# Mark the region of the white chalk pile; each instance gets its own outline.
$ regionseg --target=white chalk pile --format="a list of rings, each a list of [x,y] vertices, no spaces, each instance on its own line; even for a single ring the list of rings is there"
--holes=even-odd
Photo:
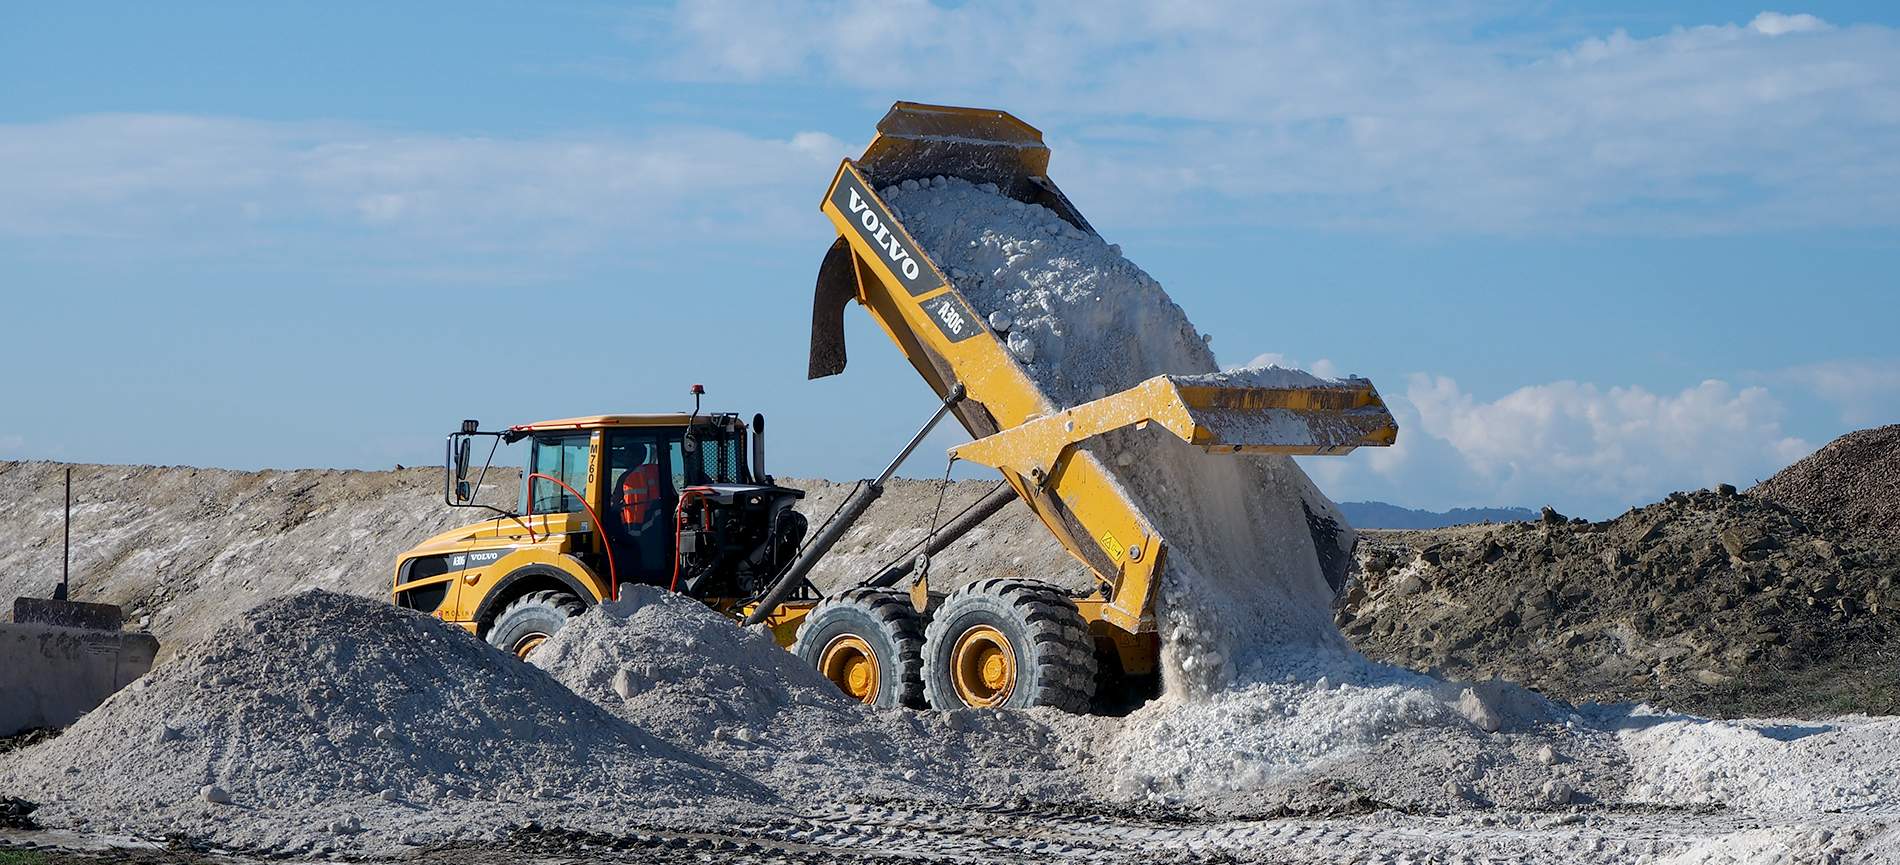
[[[606,810],[729,807],[771,796],[752,781],[674,748],[458,629],[379,601],[312,590],[258,606],[116,695],[56,738],[0,763],[0,789],[42,803],[40,818],[49,824],[102,832],[179,832],[251,850],[306,851],[353,845],[353,835],[384,844],[490,836],[518,820],[576,805]]]
[[[759,629],[742,629],[701,603],[652,587],[634,587],[615,603],[605,604],[572,621],[530,658],[576,692],[666,740],[756,779],[793,802],[834,801],[857,797],[954,801],[998,801],[1022,795],[1045,801],[1076,799],[1087,795],[1086,779],[1069,770],[1083,760],[1093,721],[1053,711],[922,713],[899,709],[875,711],[848,700],[833,685]]]

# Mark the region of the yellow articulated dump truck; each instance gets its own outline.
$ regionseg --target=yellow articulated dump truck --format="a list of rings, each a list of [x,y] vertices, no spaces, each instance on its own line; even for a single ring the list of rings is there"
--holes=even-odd
[[[448,437],[444,496],[449,505],[488,508],[493,518],[431,538],[398,557],[393,589],[395,603],[457,623],[505,651],[525,656],[572,617],[638,583],[690,595],[748,625],[761,625],[850,696],[876,706],[987,707],[1051,706],[1077,713],[1127,702],[1154,681],[1159,651],[1153,604],[1170,543],[1080,444],[1103,433],[1137,424],[1157,424],[1191,445],[1216,453],[1336,454],[1393,443],[1397,427],[1371,383],[1356,378],[1322,387],[1260,387],[1163,376],[1064,410],[1051,401],[875,192],[904,181],[952,175],[1047,208],[1084,232],[1094,232],[1046,174],[1049,152],[1037,130],[1002,111],[897,103],[862,156],[842,162],[819,207],[839,235],[819,266],[808,372],[814,379],[844,370],[843,315],[853,300],[868,311],[942,401],[936,412],[877,477],[862,482],[824,525],[812,532],[795,506],[802,493],[776,485],[764,470],[763,419],[697,410],[686,413],[597,415],[484,430],[473,420]],[[823,595],[807,577],[881,494],[885,483],[945,416],[954,416],[975,440],[952,449],[952,457],[995,468],[1006,484],[930,533],[916,558],[890,564],[841,591]],[[1095,590],[1079,593],[1029,579],[979,579],[945,594],[927,584],[930,557],[1018,498],[1094,576]],[[513,510],[475,502],[499,442],[527,442],[521,498]],[[489,460],[475,468],[472,443],[487,439]]]

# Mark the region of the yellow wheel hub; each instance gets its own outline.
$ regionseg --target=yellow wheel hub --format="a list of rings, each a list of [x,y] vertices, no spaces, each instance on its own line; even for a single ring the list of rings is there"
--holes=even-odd
[[[875,703],[879,691],[880,677],[878,660],[875,652],[865,640],[855,635],[846,634],[835,637],[824,647],[819,659],[818,668],[821,674],[847,695],[867,704]]]
[[[525,635],[516,641],[513,651],[518,658],[525,660],[530,653],[551,637],[547,634],[536,632]]]
[[[993,627],[982,625],[970,629],[959,636],[952,650],[951,665],[952,683],[961,700],[970,706],[991,707],[1003,704],[1012,695],[1017,679],[1016,659],[1010,643],[1002,633]]]

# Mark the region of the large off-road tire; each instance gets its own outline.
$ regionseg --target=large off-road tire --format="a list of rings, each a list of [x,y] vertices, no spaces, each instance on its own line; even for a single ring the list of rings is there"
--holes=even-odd
[[[1096,689],[1097,671],[1094,643],[1075,604],[1061,590],[1045,584],[1014,579],[992,579],[975,582],[950,594],[936,611],[926,631],[923,670],[924,692],[929,705],[938,709],[1048,706],[1079,714],[1088,712]]]
[[[920,674],[924,624],[903,592],[879,588],[857,588],[821,600],[802,621],[792,651],[840,688],[844,695],[879,708],[902,707],[920,708],[923,704]]]
[[[530,652],[551,637],[571,618],[585,611],[585,604],[575,595],[565,592],[546,590],[529,593],[509,603],[497,617],[486,635],[487,643],[525,660]]]

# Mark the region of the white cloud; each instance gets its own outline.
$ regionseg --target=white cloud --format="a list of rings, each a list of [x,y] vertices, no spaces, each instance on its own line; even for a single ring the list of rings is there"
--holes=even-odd
[[[96,115],[0,126],[0,233],[35,238],[201,238],[213,248],[247,239],[274,244],[318,226],[332,229],[325,242],[367,234],[399,248],[423,239],[471,251],[530,248],[559,253],[607,247],[650,246],[691,237],[777,236],[806,229],[823,233],[808,211],[816,189],[847,148],[824,133],[802,132],[784,141],[707,128],[666,128],[638,136],[568,135],[516,138],[400,133],[339,124],[307,124],[177,115]]]
[[[1738,387],[1713,379],[1673,394],[1658,394],[1644,388],[1563,381],[1521,387],[1494,399],[1480,399],[1447,377],[1414,373],[1401,391],[1382,392],[1401,428],[1393,447],[1362,449],[1347,456],[1304,459],[1302,465],[1330,495],[1347,500],[1367,498],[1439,509],[1462,506],[1550,504],[1571,513],[1602,516],[1657,499],[1672,490],[1702,488],[1728,481],[1744,487],[1812,451],[1813,445],[1783,430],[1785,407],[1764,387]],[[1900,393],[1900,366],[1886,371],[1887,379],[1825,365],[1805,369],[1814,381],[1825,381],[1845,392],[1875,380],[1888,381]],[[1244,366],[1279,365],[1337,378],[1343,372],[1325,359],[1305,364],[1280,352],[1254,355]]]
[[[1900,422],[1900,360],[1837,360],[1794,367],[1768,376],[1769,380],[1806,392],[1834,406],[1840,413],[1843,422],[1854,427]]]
[[[1659,394],[1640,387],[1607,387],[1570,380],[1524,387],[1492,400],[1479,399],[1445,376],[1412,375],[1403,395],[1386,394],[1402,427],[1397,446],[1382,451],[1360,452],[1338,461],[1306,460],[1324,485],[1347,498],[1369,497],[1437,507],[1490,504],[1551,505],[1571,512],[1601,516],[1656,499],[1672,490],[1702,488],[1726,481],[1744,487],[1812,451],[1813,445],[1783,430],[1784,406],[1765,389],[1709,380],[1674,394]],[[1418,502],[1419,491],[1429,489],[1436,500]]]
[[[1353,2],[1153,4],[1122,0],[1085,5],[975,0],[952,8],[914,0],[759,3],[711,0],[639,13],[638,44],[665,57],[614,68],[695,80],[755,82],[779,88],[820,88],[865,110],[844,127],[771,137],[706,127],[658,128],[632,135],[558,133],[514,138],[182,115],[98,115],[0,126],[0,234],[29,237],[164,238],[175,248],[294,243],[332,227],[401,249],[424,239],[469,252],[530,247],[555,253],[720,235],[824,234],[809,212],[815,185],[863,138],[880,102],[900,97],[1007,107],[1051,132],[1059,178],[1102,225],[1282,224],[1397,228],[1422,232],[1715,231],[1900,224],[1900,32],[1879,25],[1834,27],[1807,14],[1766,12],[1747,23],[1684,27],[1652,36],[1512,34],[1464,6],[1399,8]]]
[[[10,458],[24,453],[26,443],[23,436],[16,434],[0,434],[0,458]]]
[[[1791,33],[1811,32],[1832,29],[1828,23],[1810,14],[1801,13],[1792,15],[1771,11],[1764,11],[1756,16],[1750,23],[1750,28],[1765,35],[1776,36]]]
[[[1620,30],[1579,40],[1556,28],[1526,34],[1518,17],[1504,22],[1485,4],[1424,4],[1407,8],[1364,2],[1152,4],[1126,0],[1085,5],[981,0],[946,7],[915,0],[819,0],[770,4],[709,0],[680,4],[664,36],[644,42],[677,52],[667,71],[683,79],[807,84],[853,89],[873,103],[896,97],[1006,107],[1055,135],[1057,178],[1085,193],[1085,210],[1125,223],[1200,220],[1196,203],[1222,199],[1221,218],[1310,225],[1381,225],[1431,232],[1584,230],[1712,232],[1798,226],[1900,225],[1900,31],[1878,26],[1833,27],[1809,14],[1765,12],[1748,22],[1687,26],[1641,37]]]

